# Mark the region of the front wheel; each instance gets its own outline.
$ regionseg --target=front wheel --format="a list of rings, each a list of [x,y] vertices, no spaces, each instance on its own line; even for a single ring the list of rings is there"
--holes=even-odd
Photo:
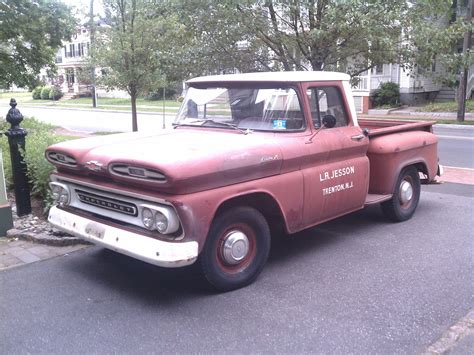
[[[243,287],[254,281],[263,269],[269,254],[271,237],[268,223],[260,212],[250,207],[237,207],[226,211],[216,217],[211,227],[203,250],[200,255],[200,263],[202,272],[209,283],[216,289],[222,291],[227,291]]]
[[[412,166],[403,169],[398,178],[397,181],[392,199],[384,202],[381,205],[383,213],[390,219],[395,222],[401,222],[410,219],[413,215],[417,207],[419,201],[421,188],[419,174],[416,168]]]

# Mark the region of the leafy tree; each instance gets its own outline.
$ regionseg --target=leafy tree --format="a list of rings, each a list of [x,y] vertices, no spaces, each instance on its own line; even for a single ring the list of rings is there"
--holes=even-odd
[[[75,21],[69,7],[56,0],[12,0],[0,2],[0,87],[9,88],[13,83],[20,87],[35,87],[37,76],[42,68],[52,72],[55,70],[54,57],[63,40],[69,39],[75,27]]]
[[[344,71],[354,76],[383,63],[398,63],[408,68],[415,68],[418,39],[421,37],[418,32],[425,33],[428,37],[440,32],[439,22],[449,11],[452,0],[344,0],[226,0],[217,2],[208,0],[178,0],[181,4],[184,22],[195,44],[188,55],[191,70],[207,70],[210,64],[218,64],[218,70],[223,72],[227,68],[236,68],[242,71],[259,70],[333,70]],[[215,60],[209,62],[209,57]]]
[[[459,79],[458,75],[461,68],[468,67],[473,64],[473,56],[470,50],[464,54],[457,51],[461,43],[465,32],[472,28],[472,22],[468,22],[464,16],[457,16],[456,12],[457,6],[457,1],[444,1],[444,14],[436,18],[432,17],[428,20],[423,22],[419,21],[417,26],[413,29],[413,43],[416,48],[411,59],[413,63],[418,67],[418,71],[425,75],[432,75],[443,84],[450,87],[456,87]],[[433,73],[430,69],[436,60],[436,65],[440,65],[444,70]],[[423,7],[416,12],[421,13]]]
[[[104,0],[106,25],[97,29],[96,40],[96,46],[94,50],[94,66],[101,68],[102,75],[97,78],[99,84],[104,85],[109,88],[126,90],[131,97],[132,117],[132,131],[138,131],[136,100],[138,96],[158,87],[167,79],[163,69],[171,62],[174,55],[173,48],[179,48],[179,40],[181,36],[180,26],[177,20],[177,14],[172,12],[167,3],[157,0]]]
[[[279,70],[342,70],[356,75],[380,63],[399,62],[403,40],[403,28],[407,25],[411,6],[406,0],[395,0],[391,1],[377,0],[366,1],[356,0],[339,1],[335,0],[230,0],[222,1],[217,4],[211,1],[182,1],[193,8],[188,27],[194,30],[194,38],[205,44],[200,51],[194,51],[195,55],[211,53],[218,54],[217,58],[225,64],[232,64],[240,70],[254,69]]]
[[[271,70],[269,53],[263,45],[256,37],[252,29],[248,28],[247,20],[243,18],[237,6],[238,2],[231,0],[176,0],[173,4],[175,12],[180,14],[179,19],[185,31],[187,41],[183,47],[179,49],[178,61],[173,69],[178,77],[184,78],[207,74],[213,74],[232,71],[236,69],[243,72]]]
[[[350,1],[320,0],[285,1],[279,0],[261,0],[237,5],[242,17],[247,19],[246,27],[255,31],[255,35],[270,51],[278,69],[290,70],[294,69],[305,70],[316,70],[341,69],[355,75],[377,64],[396,61],[398,57],[402,33],[403,17],[408,12],[406,1],[400,0],[387,1],[379,0],[366,1],[354,0]],[[254,11],[256,6],[261,11]]]
[[[418,66],[418,70],[425,75],[433,76],[435,80],[446,86],[459,89],[461,83],[460,78],[461,72],[465,78],[470,67],[474,65],[474,58],[470,42],[472,35],[472,29],[474,24],[472,18],[472,0],[462,1],[445,1],[444,6],[445,15],[440,17],[435,21],[426,22],[417,28],[413,35],[415,44],[417,50],[414,54],[413,60]],[[458,95],[458,103],[461,107],[458,111],[458,120],[464,120],[465,104],[464,106],[465,99],[463,90],[458,90],[462,97]],[[429,70],[434,62],[444,70],[433,72]],[[463,47],[463,38],[466,38],[463,51],[458,50]],[[471,9],[467,6],[470,1]]]

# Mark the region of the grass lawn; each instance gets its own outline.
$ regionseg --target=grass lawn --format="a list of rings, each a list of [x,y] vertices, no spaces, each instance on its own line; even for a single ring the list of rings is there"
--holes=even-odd
[[[52,106],[61,107],[92,108],[92,98],[80,98],[60,101],[44,100],[33,100],[30,93],[28,96],[14,96],[19,104],[19,106],[24,105]],[[110,98],[101,98],[99,97],[97,101],[97,109],[112,110],[131,111],[131,106],[130,99]],[[163,108],[163,101],[152,101],[139,98],[137,101],[137,107],[138,111],[151,112],[162,112]],[[180,102],[172,100],[167,100],[164,102],[165,106],[165,111],[171,111],[172,113],[176,113],[180,106]]]
[[[99,106],[112,106],[119,105],[130,106],[131,104],[130,99],[126,98],[101,98],[99,97],[97,101]],[[155,101],[150,100],[146,100],[142,98],[137,98],[137,106],[144,106],[163,107],[163,101],[159,100]],[[78,104],[87,104],[92,105],[92,98],[84,97],[86,98],[80,98],[62,101],[61,100],[61,104],[67,104],[71,105]],[[165,107],[179,107],[180,103],[176,101],[172,100],[165,100]]]
[[[19,98],[31,98],[31,95],[33,95],[29,92],[0,92],[0,99],[7,99],[14,98],[18,101]]]
[[[452,101],[454,102],[432,103],[422,106],[421,106],[415,111],[422,112],[457,112],[457,102]],[[474,100],[467,100],[466,103],[466,112],[474,112]]]

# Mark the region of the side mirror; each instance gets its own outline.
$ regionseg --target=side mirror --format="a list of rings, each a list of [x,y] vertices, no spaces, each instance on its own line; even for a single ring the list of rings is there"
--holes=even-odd
[[[323,126],[327,128],[331,128],[335,127],[336,123],[336,118],[332,115],[325,115],[322,120]]]

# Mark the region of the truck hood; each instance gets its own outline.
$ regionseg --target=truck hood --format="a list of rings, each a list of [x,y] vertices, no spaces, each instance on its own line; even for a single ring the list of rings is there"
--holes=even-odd
[[[108,177],[126,184],[140,184],[156,190],[172,193],[191,193],[279,174],[282,163],[282,154],[274,139],[273,134],[244,134],[237,131],[181,128],[154,134],[130,133],[82,139],[64,142],[49,147],[46,152],[46,157],[62,171],[74,171],[80,174],[89,174]],[[66,156],[68,164],[54,159],[59,155]]]

